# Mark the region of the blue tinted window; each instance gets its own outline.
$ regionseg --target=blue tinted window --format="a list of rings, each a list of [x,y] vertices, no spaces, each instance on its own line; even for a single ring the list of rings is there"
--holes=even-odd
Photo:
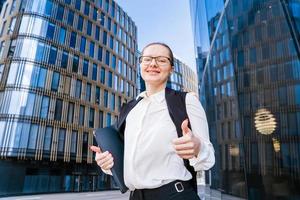
[[[94,116],[95,110],[92,108],[90,108],[89,119],[89,127],[92,128],[94,127]]]
[[[71,0],[65,0],[63,1],[67,4],[71,4]]]
[[[110,36],[110,44],[109,44],[111,49],[113,49],[114,43],[113,36]]]
[[[110,106],[111,110],[115,110],[115,94],[112,94],[111,97],[110,101],[111,105]]]
[[[112,1],[112,5],[111,12],[112,17],[115,17],[115,3],[116,2]]]
[[[83,18],[80,14],[79,16],[78,19],[77,29],[81,31],[82,31],[83,27]]]
[[[46,36],[46,38],[51,39],[53,39],[54,35],[55,25],[56,24],[50,23],[48,25]]]
[[[117,36],[117,25],[118,24],[114,23],[113,28],[114,35]]]
[[[51,15],[53,4],[52,0],[47,0],[45,9],[45,13],[43,13],[47,16],[51,16]]]
[[[106,57],[105,62],[108,66],[110,63],[110,53],[107,49],[106,52]]]
[[[81,4],[81,0],[75,0],[75,8],[80,11]]]
[[[91,41],[90,44],[89,52],[89,56],[93,58],[94,56],[94,50],[95,46],[94,42]]]
[[[108,91],[106,90],[104,90],[104,106],[107,107],[108,107]]]
[[[59,84],[60,74],[57,72],[53,72],[53,74],[51,86],[51,90],[53,91],[57,91],[58,89]]]
[[[84,125],[84,113],[85,115],[84,110],[85,109],[84,106],[81,105],[80,107],[79,120],[79,125],[83,125],[82,126]]]
[[[68,108],[68,115],[67,122],[69,123],[73,123],[73,119],[74,109],[74,103],[70,102]]]
[[[62,5],[58,5],[57,13],[56,18],[57,20],[61,21],[63,18],[64,11],[64,7]]]
[[[81,38],[80,51],[83,53],[85,53],[86,39],[83,35]]]
[[[97,21],[97,9],[98,8],[94,7],[93,12],[93,20]]]
[[[51,47],[49,55],[49,59],[48,62],[49,64],[53,64],[54,65],[56,61],[57,53],[57,48],[55,47]]]
[[[67,51],[63,51],[61,63],[61,67],[66,69],[68,64],[68,52]]]
[[[61,120],[62,106],[63,102],[62,99],[56,99],[55,109],[54,118],[56,120]]]
[[[116,56],[114,55],[112,55],[112,65],[111,65],[114,70],[116,67]]]
[[[78,135],[77,131],[72,131],[71,142],[71,147],[70,152],[73,154],[77,153],[76,152],[77,142],[77,133]]]
[[[92,80],[95,80],[96,82],[97,78],[97,64],[94,63],[93,65],[92,74]]]
[[[66,29],[62,27],[60,29],[59,38],[59,42],[62,44],[64,44],[65,40],[66,33]]]
[[[90,4],[91,3],[87,2],[85,3],[84,14],[88,16],[89,14]]]
[[[97,25],[96,27],[95,36],[95,40],[98,41],[101,39],[99,38],[100,36],[100,29]]]
[[[105,68],[103,67],[101,67],[101,69],[100,82],[103,84],[105,84]]]
[[[98,60],[101,61],[102,61],[102,53],[103,55],[102,51],[103,53],[103,48],[100,46],[99,45],[98,52]]]
[[[102,42],[105,46],[107,43],[107,32],[105,31],[103,31],[103,35]]]
[[[70,41],[70,47],[75,48],[76,44],[76,32],[72,32],[71,34]]]
[[[52,127],[47,126],[46,129],[45,135],[44,138],[44,145],[43,149],[46,151],[50,151],[51,144],[52,134]]]
[[[37,61],[41,61],[39,62],[43,61],[44,49],[45,45],[42,43],[38,43],[38,46],[37,47],[35,59]]]
[[[64,152],[64,148],[65,138],[66,129],[61,128],[59,131],[58,142],[57,151],[58,153],[62,153]]]
[[[100,22],[100,23],[103,27],[105,23],[105,14],[103,13],[101,13]]]
[[[71,10],[69,10],[68,19],[67,23],[69,24],[67,25],[73,26],[74,16],[74,12]]]
[[[35,149],[36,147],[37,138],[38,132],[38,125],[34,124],[32,124],[30,130],[28,144],[28,149]]]
[[[110,32],[111,30],[111,18],[108,17],[107,28]]]
[[[84,59],[83,66],[83,72],[81,73],[85,76],[88,76],[88,69],[89,61],[86,59]]]
[[[296,84],[298,85],[295,85],[295,104],[300,105],[300,84]]]
[[[76,54],[73,58],[73,62],[72,71],[77,73],[78,72],[79,58]]]
[[[108,14],[109,10],[109,0],[105,0],[105,6],[104,4],[105,10]]]
[[[95,0],[97,1],[96,4],[97,6],[101,8],[102,6],[102,0]]]
[[[87,26],[87,33],[90,37],[91,36],[92,30],[92,22],[90,21],[88,21]]]
[[[43,96],[41,106],[40,117],[46,119],[48,115],[48,113],[50,98],[47,96]]]
[[[98,104],[100,104],[100,89],[97,85],[96,87],[96,91],[95,98],[95,102]]]
[[[87,83],[86,88],[86,96],[85,100],[88,101],[92,100],[91,99],[91,84],[89,83]]]
[[[42,67],[41,66],[39,73],[37,87],[42,88],[44,88],[46,80],[47,73],[47,69],[46,69]]]
[[[112,76],[112,72],[109,71],[108,76],[108,86],[111,87],[112,87],[112,80],[113,80]]]
[[[79,99],[80,99],[81,95],[81,90],[82,84],[81,80],[77,80],[76,83],[75,97]]]
[[[107,126],[111,125],[111,113],[107,113],[106,124]]]

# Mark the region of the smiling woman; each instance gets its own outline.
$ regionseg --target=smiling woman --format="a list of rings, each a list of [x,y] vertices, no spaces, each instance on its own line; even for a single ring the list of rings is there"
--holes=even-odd
[[[197,200],[196,171],[210,169],[214,164],[215,160],[213,147],[209,139],[207,120],[203,109],[197,97],[191,93],[180,92],[166,88],[167,80],[173,70],[173,54],[170,48],[166,44],[154,42],[149,44],[143,49],[139,60],[141,68],[141,73],[146,85],[146,91],[139,94],[137,98],[122,106],[118,121],[116,126],[121,135],[124,135],[124,182],[131,192],[130,200],[163,200],[167,199],[178,200]],[[95,159],[97,163],[105,173],[111,174],[110,170],[114,165],[114,159],[111,153],[107,151],[103,152],[99,147],[92,146],[91,150],[96,152]]]

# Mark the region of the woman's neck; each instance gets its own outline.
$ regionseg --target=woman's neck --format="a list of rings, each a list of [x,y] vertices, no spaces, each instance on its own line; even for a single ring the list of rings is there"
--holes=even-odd
[[[157,86],[146,84],[146,92],[147,96],[150,96],[161,91],[165,89],[166,85],[167,84],[164,84]]]

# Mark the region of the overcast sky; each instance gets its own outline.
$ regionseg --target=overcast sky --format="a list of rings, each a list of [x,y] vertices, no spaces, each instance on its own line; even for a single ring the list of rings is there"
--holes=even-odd
[[[189,5],[189,0],[115,0],[132,19],[135,23],[138,29],[138,47],[140,51],[148,43],[157,41],[167,43],[171,48],[176,57],[193,69],[196,73],[195,64],[195,59],[191,21]]]

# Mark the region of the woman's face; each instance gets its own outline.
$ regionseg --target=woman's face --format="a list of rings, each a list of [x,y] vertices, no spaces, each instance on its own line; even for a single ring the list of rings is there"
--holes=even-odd
[[[173,70],[172,65],[171,67],[170,57],[169,52],[167,48],[161,45],[157,44],[153,45],[151,45],[144,49],[142,57],[141,68],[141,75],[146,84],[156,86],[160,86],[164,85],[167,81],[170,74]],[[147,58],[144,60],[148,62],[143,62],[143,58]],[[150,57],[156,57],[157,59],[153,59]],[[164,58],[169,58],[169,59],[164,60]],[[161,60],[157,60],[159,59],[163,59]],[[157,57],[162,57],[160,58]]]

